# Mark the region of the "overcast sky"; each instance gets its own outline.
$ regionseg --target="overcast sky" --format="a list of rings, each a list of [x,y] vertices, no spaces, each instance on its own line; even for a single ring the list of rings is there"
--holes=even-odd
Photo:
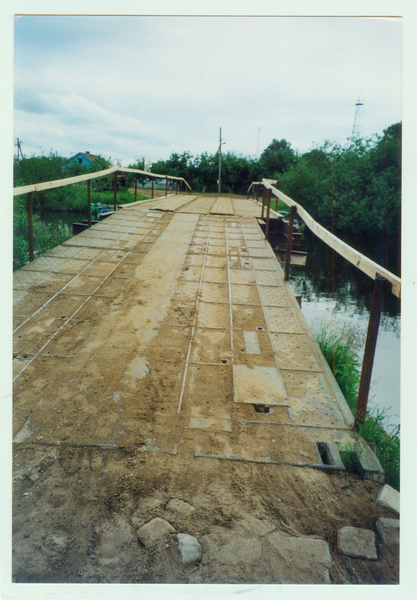
[[[401,120],[402,32],[401,19],[345,17],[207,17],[21,16],[15,20],[15,137],[21,138],[23,154],[57,152],[66,157],[84,150],[121,160],[124,166],[142,156],[152,161],[168,158],[171,152],[214,153],[218,148],[220,126],[226,144],[222,150],[255,157],[275,138],[288,140],[294,149],[302,153],[327,140],[344,144],[351,135],[358,96],[363,100],[363,136],[368,137]]]

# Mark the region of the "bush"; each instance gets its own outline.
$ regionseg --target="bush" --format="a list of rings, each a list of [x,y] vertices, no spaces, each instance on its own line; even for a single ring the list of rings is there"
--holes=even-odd
[[[326,360],[330,367],[352,413],[355,413],[361,371],[355,347],[352,338],[352,331],[335,331],[322,325],[315,332],[315,337]]]
[[[325,358],[330,367],[352,413],[355,414],[361,371],[361,365],[357,357],[358,345],[361,345],[361,333],[345,325],[337,332],[331,327],[322,324],[314,330],[316,339]],[[389,433],[384,429],[383,424],[386,416],[384,411],[377,409],[368,413],[365,420],[359,427],[359,435],[365,439],[372,447],[385,472],[386,482],[396,489],[400,490],[400,450],[399,425]],[[347,470],[355,472],[357,458],[354,449],[347,447],[341,451],[343,461]]]
[[[13,261],[18,268],[20,268],[29,262],[28,222],[25,199],[17,197],[14,201],[13,236]],[[44,226],[37,215],[33,215],[34,249],[34,257],[39,256],[59,245],[71,237],[65,228],[61,228],[55,225]]]

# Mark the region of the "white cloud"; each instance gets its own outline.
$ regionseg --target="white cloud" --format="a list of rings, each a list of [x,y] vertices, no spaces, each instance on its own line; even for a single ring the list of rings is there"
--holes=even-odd
[[[125,162],[137,155],[136,146],[147,146],[152,159],[167,158],[171,151],[214,152],[218,142],[218,128],[222,125],[228,149],[247,154],[256,153],[258,128],[262,128],[263,149],[273,137],[284,138],[303,151],[326,139],[346,140],[351,132],[357,95],[362,89],[366,97],[364,135],[370,135],[401,119],[401,25],[396,21],[353,18],[155,18],[25,17],[16,24],[15,82],[16,90],[16,134],[23,139],[21,115],[26,123],[34,119],[64,133],[68,140],[80,135],[78,146],[85,146],[84,138],[102,147],[105,154],[120,154]],[[29,136],[26,143],[38,147],[37,141]],[[49,146],[56,146],[57,140],[51,140]]]

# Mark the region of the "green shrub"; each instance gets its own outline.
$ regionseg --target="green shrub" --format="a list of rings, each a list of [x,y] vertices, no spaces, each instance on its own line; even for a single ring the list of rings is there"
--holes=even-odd
[[[339,386],[353,414],[355,414],[361,371],[361,365],[357,356],[358,347],[361,343],[362,336],[360,332],[345,325],[335,331],[334,326],[322,324],[314,330],[316,339],[323,354],[332,371]],[[385,410],[376,409],[367,413],[366,419],[359,427],[358,433],[371,445],[385,472],[387,483],[396,489],[400,490],[400,426],[395,427],[389,434],[383,427],[383,423],[386,419]],[[341,450],[341,456],[347,470],[354,473],[357,468],[358,453],[354,448],[346,447]]]
[[[20,197],[14,199],[13,236],[13,261],[19,268],[28,263],[29,259],[28,223],[25,199]],[[37,257],[52,249],[72,237],[65,228],[61,228],[55,225],[44,226],[37,215],[33,215],[34,251],[34,256]]]
[[[335,331],[322,326],[315,331],[316,339],[325,358],[330,367],[341,390],[353,414],[356,409],[356,404],[361,372],[360,365],[352,340],[343,330],[339,331]]]
[[[386,483],[398,490],[400,489],[400,440],[399,436],[400,428],[398,425],[389,433],[384,429],[383,424],[386,417],[385,410],[381,411],[377,409],[367,414],[366,420],[359,426],[359,434],[372,445],[376,455],[385,471],[386,477]]]

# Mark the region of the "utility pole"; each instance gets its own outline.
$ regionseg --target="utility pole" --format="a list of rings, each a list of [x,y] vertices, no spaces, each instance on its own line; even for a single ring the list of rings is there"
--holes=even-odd
[[[218,186],[218,192],[220,195],[221,191],[221,158],[222,144],[225,144],[225,142],[222,142],[222,130],[220,127],[219,151],[218,149],[219,157],[219,167]]]
[[[18,161],[19,159],[19,154],[23,160],[23,154],[21,148],[22,141],[17,138],[16,137],[16,141],[14,145],[17,147],[17,151],[16,156]]]

